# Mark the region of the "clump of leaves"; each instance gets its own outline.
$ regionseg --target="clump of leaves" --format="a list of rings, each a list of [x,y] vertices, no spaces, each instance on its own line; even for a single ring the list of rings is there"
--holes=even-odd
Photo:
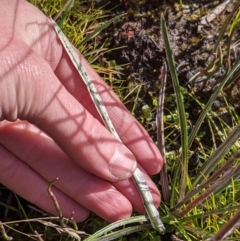
[[[232,83],[237,83],[240,73],[240,62],[238,57],[235,61],[231,61],[230,55],[234,45],[232,40],[234,27],[239,20],[238,10],[240,5],[238,2],[232,11],[225,21],[215,45],[213,54],[214,58],[210,62],[202,71],[193,76],[189,83],[196,83],[200,78],[204,80],[202,87],[205,87],[218,71],[224,67],[225,71],[222,72],[221,81],[217,82],[212,88],[213,93],[207,103],[203,103],[192,93],[187,94],[184,88],[179,85],[177,73],[174,60],[169,41],[165,21],[162,17],[162,30],[167,57],[167,60],[173,84],[178,116],[178,122],[181,139],[181,148],[176,152],[175,163],[168,172],[172,178],[169,182],[167,178],[167,160],[161,174],[161,184],[164,201],[161,210],[165,215],[162,219],[165,223],[172,240],[225,240],[229,235],[233,239],[239,237],[239,231],[238,231],[240,215],[239,211],[234,214],[239,207],[239,198],[237,194],[239,191],[240,152],[238,150],[239,145],[240,129],[239,120],[236,113],[231,109],[230,113],[234,113],[231,121],[227,121],[213,111],[212,106],[222,94],[224,90],[230,87]],[[135,232],[134,227],[139,229],[138,225],[120,230],[114,231],[119,225],[112,224],[93,235],[86,240],[114,240],[131,232]],[[189,127],[188,114],[186,113],[184,104],[185,96],[192,98],[199,106],[201,110],[201,114],[189,133]],[[188,162],[193,153],[190,148],[194,142],[199,144],[197,159],[201,158],[201,162],[194,176],[189,174],[188,166]],[[210,148],[201,143],[201,133],[198,132],[203,124],[208,125],[210,130],[209,136],[213,138],[213,146]],[[164,66],[161,72],[162,78],[162,87],[160,91],[159,105],[161,102],[164,95],[164,83],[166,80],[166,66]],[[227,44],[223,57],[222,44],[225,34],[228,33],[227,40]],[[149,109],[147,106],[143,109],[144,118],[150,118]],[[158,117],[163,119],[163,108],[160,104]],[[152,240],[160,240],[159,236],[151,232]],[[215,139],[223,140],[221,145],[217,146]],[[158,142],[163,141],[164,138],[160,132]],[[123,220],[117,223],[129,224],[127,220]],[[129,219],[138,222],[136,217]],[[159,145],[164,148],[164,141]],[[159,120],[158,128],[163,121]],[[162,151],[163,157],[166,152]],[[128,232],[130,228],[132,231]]]
[[[239,226],[239,221],[240,217],[238,211],[233,217],[233,212],[239,208],[238,198],[236,194],[239,190],[239,175],[240,164],[239,162],[240,154],[237,150],[240,143],[238,142],[240,135],[240,125],[229,127],[230,123],[226,123],[222,119],[220,124],[212,119],[215,117],[211,107],[225,88],[236,82],[240,75],[240,63],[239,56],[232,64],[230,60],[230,54],[232,47],[232,40],[234,28],[239,21],[239,3],[237,3],[231,13],[227,18],[219,34],[213,53],[215,57],[204,70],[193,77],[192,82],[197,81],[200,77],[205,76],[205,85],[224,64],[226,70],[222,75],[221,80],[215,86],[212,94],[206,105],[195,99],[201,109],[201,113],[189,135],[186,115],[184,107],[184,99],[185,91],[179,84],[174,60],[169,41],[164,19],[162,19],[162,28],[168,63],[176,97],[179,120],[181,139],[181,147],[177,161],[171,171],[172,175],[171,185],[162,187],[164,191],[171,187],[170,195],[164,194],[162,195],[170,198],[164,201],[169,202],[169,211],[178,221],[179,227],[175,226],[175,232],[178,237],[188,240],[206,240],[224,240],[227,236],[231,235],[235,237],[239,235],[238,231],[233,229]],[[206,153],[203,147],[204,146],[197,134],[200,128],[203,123],[208,123],[211,127],[215,124],[215,129],[217,134],[222,136],[224,140],[221,145],[216,148],[213,147]],[[201,167],[197,170],[195,176],[190,176],[188,169],[188,161],[192,153],[190,148],[195,141],[203,145],[198,148],[202,154],[203,158]],[[227,31],[229,32],[228,39],[228,44],[226,50],[225,62],[223,62],[221,41],[224,35]],[[226,223],[219,232],[218,231],[224,222]]]

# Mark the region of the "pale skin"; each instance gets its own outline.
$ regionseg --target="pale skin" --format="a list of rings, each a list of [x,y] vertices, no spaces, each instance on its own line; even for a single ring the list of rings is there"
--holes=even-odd
[[[95,108],[84,84],[72,64],[60,42],[49,19],[35,7],[23,0],[1,0],[0,9],[0,110],[1,121],[0,126],[0,182],[7,187],[34,204],[52,214],[56,214],[53,204],[46,190],[49,182],[58,177],[52,189],[60,204],[63,213],[66,218],[74,211],[74,219],[79,222],[85,220],[91,211],[109,222],[129,217],[133,210],[142,213],[146,213],[139,193],[130,177],[138,164],[143,172],[153,196],[154,203],[156,207],[160,205],[160,195],[158,189],[148,176],[159,172],[162,166],[162,158],[155,145],[145,130],[126,109],[114,93],[101,79],[79,53],[79,57],[94,81],[98,91],[102,98],[114,125],[123,143],[118,142],[105,128]]]

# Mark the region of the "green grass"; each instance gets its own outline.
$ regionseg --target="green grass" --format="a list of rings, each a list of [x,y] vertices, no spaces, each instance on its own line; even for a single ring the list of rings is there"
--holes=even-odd
[[[184,103],[189,97],[185,97],[188,93],[180,87],[172,54],[164,19],[162,19],[162,27],[163,37],[167,54],[168,63],[175,92],[179,119],[181,142],[181,147],[179,151],[178,162],[172,168],[173,180],[170,184],[171,189],[170,206],[170,210],[178,219],[181,229],[177,228],[180,236],[187,240],[204,239],[216,235],[218,241],[221,234],[217,232],[224,223],[232,223],[229,221],[233,209],[237,210],[239,198],[235,196],[239,191],[239,154],[237,151],[240,143],[238,142],[240,134],[239,129],[239,119],[233,111],[232,120],[226,122],[214,112],[211,108],[214,102],[221,96],[224,87],[238,80],[240,72],[240,63],[237,59],[236,62],[229,65],[229,55],[227,55],[226,62],[228,68],[221,78],[221,82],[213,89],[213,93],[206,104],[200,102],[195,96],[191,94],[191,98],[197,102],[201,109],[201,113],[196,123],[191,128],[191,133],[187,136],[188,121],[185,114]],[[216,58],[206,68],[199,76],[206,75],[206,82],[223,66],[223,58],[221,48],[221,42],[225,33],[229,30],[229,35],[227,49],[226,53],[229,54],[232,41],[232,30],[239,18],[238,13],[239,3],[226,20],[221,30],[214,49]],[[198,152],[200,152],[204,161],[201,168],[196,173],[196,177],[189,176],[186,162],[189,158],[191,154],[191,147],[194,141],[199,141]],[[212,147],[206,147],[201,141],[201,137],[198,137],[198,133],[203,123],[208,125],[213,141]],[[221,140],[222,144],[216,149],[215,139]],[[234,109],[230,105],[226,100],[226,104],[229,110]],[[240,236],[238,231],[237,231],[231,238]],[[225,233],[230,230],[230,227],[225,226]],[[232,129],[231,124],[236,127]],[[191,221],[191,227],[188,226]],[[223,215],[223,208],[225,209]]]
[[[182,240],[205,240],[217,234],[224,224],[231,224],[231,218],[240,206],[239,162],[240,158],[238,151],[240,145],[239,138],[240,134],[239,117],[225,93],[232,93],[235,85],[240,75],[240,61],[231,62],[230,56],[233,44],[233,35],[239,22],[239,4],[229,15],[222,27],[213,50],[214,60],[208,63],[205,68],[194,77],[189,85],[197,81],[200,76],[206,76],[206,85],[209,80],[224,65],[228,67],[221,77],[221,81],[213,90],[208,102],[204,104],[193,90],[190,94],[184,87],[180,86],[165,22],[162,17],[162,31],[167,57],[168,66],[174,86],[174,92],[165,98],[165,111],[161,115],[164,120],[166,137],[164,138],[166,145],[172,145],[177,147],[175,151],[165,152],[168,174],[171,178],[162,184],[160,188],[170,193],[163,202],[160,209],[162,219],[166,226],[168,232],[172,233]],[[26,206],[22,200],[15,196],[17,203],[15,207],[10,207],[20,211],[23,217],[15,217],[1,226],[6,232],[5,241],[10,235],[16,240],[68,240],[79,240],[80,235],[84,241],[103,240],[154,240],[152,241],[163,240],[151,227],[145,216],[136,214],[132,217],[109,225],[102,219],[94,215],[78,226],[78,231],[74,222],[70,223],[71,229],[63,228],[58,221],[58,217],[43,217],[42,213]],[[121,79],[121,74],[126,66],[118,66],[114,60],[104,60],[103,55],[108,52],[107,42],[102,43],[100,50],[98,39],[105,24],[111,19],[110,13],[94,8],[90,1],[77,0],[63,12],[58,20],[61,27],[70,40],[83,54],[96,70],[110,85],[126,105],[130,101],[134,102],[130,111],[134,114],[137,108],[139,93],[144,90],[144,85],[131,83],[126,87]],[[31,2],[44,12],[48,17],[53,16],[63,8],[63,1],[32,1]],[[143,124],[152,121],[153,112],[157,110],[158,96],[152,96],[152,106],[143,105],[142,115],[139,119]],[[195,175],[190,174],[188,168],[188,162],[197,151],[201,162],[195,171]],[[201,113],[197,121],[193,124],[190,118],[192,113],[186,111],[193,102],[198,108]],[[224,100],[226,106],[224,110],[213,110],[212,105],[218,99]],[[228,240],[238,240],[240,235],[239,229],[234,231]],[[228,111],[230,118],[226,120],[220,112]],[[128,96],[123,95],[125,88],[130,88],[130,92]],[[0,203],[3,209],[10,206],[4,203]],[[42,237],[36,235],[33,230],[38,230]],[[206,137],[212,141],[205,144]],[[227,40],[223,39],[227,32]],[[132,92],[134,96],[133,101],[131,96]],[[223,47],[222,42],[227,43]],[[225,232],[230,229],[226,227]],[[126,236],[132,233],[135,235]],[[2,192],[7,191],[3,188]]]

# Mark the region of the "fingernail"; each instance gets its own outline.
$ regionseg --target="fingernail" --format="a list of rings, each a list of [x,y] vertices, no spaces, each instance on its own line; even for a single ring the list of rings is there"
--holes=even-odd
[[[122,145],[119,145],[114,154],[109,164],[109,170],[111,174],[115,177],[119,179],[125,179],[130,177],[133,173],[137,166],[137,163],[134,156],[133,155],[127,148]]]

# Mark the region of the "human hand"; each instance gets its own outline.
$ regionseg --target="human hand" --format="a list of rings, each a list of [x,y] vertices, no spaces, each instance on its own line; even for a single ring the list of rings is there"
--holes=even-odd
[[[119,143],[105,128],[94,106],[86,88],[59,41],[51,23],[47,17],[37,9],[24,0],[2,0],[0,8],[1,23],[0,56],[0,115],[1,119],[0,130],[0,174],[0,182],[24,198],[50,213],[56,214],[54,206],[46,190],[49,182],[58,177],[52,189],[58,200],[64,216],[69,216],[73,210],[75,221],[81,221],[87,218],[90,210],[110,222],[130,216],[133,209],[141,213],[145,212],[141,198],[131,178],[130,178],[138,163],[144,173],[153,197],[156,207],[160,202],[160,193],[148,176],[160,171],[162,164],[162,159],[155,145],[141,125],[133,118],[109,87],[100,78],[79,53],[79,57],[93,80],[107,108],[110,117],[124,144]]]

